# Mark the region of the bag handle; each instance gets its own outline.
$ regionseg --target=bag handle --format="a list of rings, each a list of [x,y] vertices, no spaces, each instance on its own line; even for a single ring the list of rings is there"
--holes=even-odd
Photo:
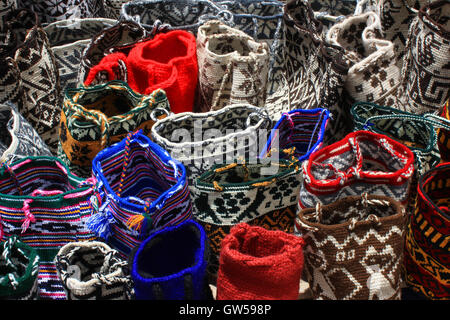
[[[414,115],[392,114],[394,115],[381,115],[368,117],[365,121],[363,129],[366,130],[370,126],[376,125],[370,121],[376,120],[401,119],[416,121],[433,125],[436,128],[442,128],[450,131],[450,120],[444,118],[436,115],[430,114],[425,114],[424,116]]]

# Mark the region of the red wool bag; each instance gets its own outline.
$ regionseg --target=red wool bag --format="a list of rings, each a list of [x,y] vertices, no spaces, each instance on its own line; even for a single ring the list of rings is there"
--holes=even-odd
[[[303,253],[304,239],[282,231],[268,230],[258,226],[252,226],[246,223],[240,223],[232,228],[230,232],[222,241],[217,282],[217,300],[294,300],[298,299],[300,281],[304,264]]]
[[[146,95],[159,88],[165,91],[170,103],[171,111],[175,113],[186,112],[191,112],[193,108],[198,76],[198,68],[196,50],[196,40],[193,34],[182,30],[175,30],[165,33],[158,34],[152,39],[135,43],[131,48],[128,55],[123,52],[114,52],[104,57],[99,64],[90,69],[84,85],[88,86],[114,80],[122,80],[128,83],[131,88],[139,93]]]

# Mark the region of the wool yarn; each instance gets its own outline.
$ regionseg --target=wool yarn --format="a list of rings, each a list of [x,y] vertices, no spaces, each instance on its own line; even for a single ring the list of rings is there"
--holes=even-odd
[[[450,300],[450,287],[446,277],[449,272],[450,266],[448,252],[448,236],[450,232],[449,195],[450,163],[446,162],[431,169],[420,178],[418,185],[415,211],[408,221],[405,244],[405,258],[404,265],[407,285],[429,299],[438,300]]]
[[[223,238],[217,282],[217,300],[294,300],[298,298],[300,279],[302,274],[304,262],[303,255],[303,247],[305,243],[302,237],[298,237],[281,231],[268,230],[262,227],[250,225],[246,223],[240,223],[232,228],[227,236]]]
[[[364,193],[388,196],[406,205],[409,199],[410,185],[414,169],[414,155],[409,148],[385,135],[362,130],[347,135],[344,139],[316,151],[302,164],[303,182],[300,190],[299,203],[300,209],[314,207],[317,203],[324,204],[330,204],[346,196]]]
[[[121,51],[106,56],[95,66],[91,68],[84,83],[85,86],[101,83],[105,81],[102,76],[98,81],[101,70],[107,74],[106,81],[116,80],[126,81],[131,88],[137,92],[146,95],[150,94],[157,89],[165,90],[170,103],[171,111],[175,113],[192,111],[197,86],[198,70],[195,37],[189,32],[182,30],[176,30],[155,35],[152,39],[134,44],[127,55]]]
[[[68,300],[128,300],[131,296],[132,280],[126,273],[127,262],[119,255],[118,251],[110,248],[106,243],[97,241],[87,241],[85,242],[74,242],[64,245],[59,251],[55,258],[58,275],[62,282],[67,293]]]
[[[121,141],[99,152],[93,161],[92,170],[95,183],[94,193],[90,200],[90,208],[92,215],[86,225],[99,237],[123,256],[127,257],[132,249],[137,246],[153,232],[171,225],[175,225],[190,218],[192,214],[192,205],[189,194],[184,166],[173,158],[162,148],[154,143],[140,130],[135,132],[131,132]]]
[[[187,220],[177,225],[167,227],[153,233],[130,253],[129,266],[134,284],[135,296],[137,300],[212,300],[212,294],[206,280],[206,269],[208,258],[208,239],[202,226],[192,220]]]
[[[35,249],[40,257],[38,279],[38,299],[49,300],[63,300],[67,298],[62,284],[58,277],[54,259],[60,248],[70,242],[95,240],[95,235],[86,227],[86,221],[90,215],[89,204],[89,198],[93,192],[91,184],[72,174],[62,161],[54,157],[38,156],[40,157],[26,157],[9,165],[3,164],[0,170],[0,239],[14,235],[19,236],[22,241]]]
[[[193,198],[193,218],[204,227],[210,240],[211,253],[208,268],[210,283],[215,283],[219,264],[219,257],[221,250],[221,243],[232,227],[242,222],[263,227],[270,230],[279,230],[289,233],[293,232],[295,214],[301,182],[300,163],[295,159],[263,160],[249,159],[233,162],[228,164],[216,165],[197,178],[191,193]]]
[[[0,243],[0,264],[1,268],[0,277],[0,299],[17,300],[34,300],[37,296],[37,279],[39,264],[39,257],[35,249],[21,241],[19,237],[15,236],[11,236],[9,237],[5,237]]]
[[[368,195],[364,192],[362,196],[351,196],[342,198],[328,205],[317,204],[315,208],[299,210],[296,221],[295,233],[303,237],[306,244],[304,248],[304,274],[313,295],[313,299],[322,300],[399,300],[401,296],[401,273],[403,262],[403,248],[407,216],[403,207],[399,202],[389,197],[384,196]]]

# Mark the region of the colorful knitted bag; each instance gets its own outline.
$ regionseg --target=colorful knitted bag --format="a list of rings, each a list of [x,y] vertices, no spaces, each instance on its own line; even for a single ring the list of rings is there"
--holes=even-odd
[[[4,164],[0,169],[0,239],[13,235],[18,235],[23,242],[36,249],[40,258],[38,280],[39,299],[67,299],[63,287],[58,277],[54,259],[59,249],[64,245],[70,242],[95,240],[95,236],[86,226],[86,220],[90,216],[89,203],[89,197],[93,194],[92,186],[70,172],[63,162],[55,157],[27,157],[13,163],[9,166]]]
[[[208,239],[202,226],[192,220],[187,220],[179,224],[167,227],[153,233],[137,247],[132,251],[129,257],[129,267],[133,281],[136,300],[212,300],[212,294],[206,279],[206,269],[208,258]]]
[[[181,30],[175,30],[164,33],[160,33],[151,39],[137,43],[130,47],[128,55],[122,52],[116,52],[106,56],[95,66],[91,68],[83,85],[88,86],[113,80],[124,80],[135,91],[142,94],[148,95],[157,89],[163,89],[166,93],[169,100],[172,112],[176,113],[192,111],[197,86],[198,70],[196,48],[196,39],[191,33]],[[106,73],[106,79],[102,76]]]
[[[450,175],[450,163],[446,162],[437,166],[426,173],[419,179],[415,212],[410,218],[406,233],[405,254],[405,269],[407,285],[431,299],[440,300],[450,300],[450,283],[447,275],[450,271],[449,246],[450,222],[449,197]]]
[[[0,133],[0,162],[6,162],[11,163],[24,157],[29,156],[51,156],[51,152],[42,140],[38,134],[17,110],[16,106],[9,102],[0,104],[0,128],[5,128]]]
[[[332,26],[326,36],[327,42],[333,45],[342,47],[345,53],[344,58],[348,61],[350,66],[345,83],[346,101],[350,106],[357,101],[372,102],[381,105],[393,105],[397,98],[401,75],[401,71],[397,64],[397,57],[393,43],[384,39],[382,35],[381,25],[379,16],[374,12],[368,12],[359,15],[355,15],[347,17],[343,21]]]
[[[267,112],[265,109],[245,104],[237,104],[225,107],[217,111],[212,111],[204,113],[186,113],[175,115],[171,115],[159,121],[153,126],[151,136],[153,141],[161,146],[170,153],[172,157],[182,162],[186,168],[186,173],[189,186],[193,187],[195,179],[215,164],[220,164],[231,162],[239,157],[248,158],[256,158],[258,154],[258,139],[266,139],[271,122]]]
[[[327,205],[316,204],[316,208],[311,208],[300,210],[296,220],[295,233],[303,237],[306,244],[303,251],[304,255],[304,274],[313,295],[313,299],[328,300],[396,300],[401,299],[401,274],[403,259],[403,251],[406,222],[406,214],[402,205],[397,201],[389,197],[383,196],[369,195],[365,193],[361,196],[349,196]]]
[[[445,162],[449,162],[450,160],[450,130],[442,128],[439,128],[437,133],[438,137],[438,145],[442,160]],[[445,104],[441,113],[441,117],[446,120],[450,122],[450,100],[448,100],[446,104]]]
[[[4,239],[0,244],[0,299],[17,300],[33,300],[37,298],[37,280],[39,264],[39,257],[35,249],[21,241],[19,237],[15,236],[11,236]]]
[[[282,115],[273,128],[269,137],[266,145],[259,157],[263,158],[268,156],[272,157],[276,156],[285,158],[289,155],[293,155],[301,162],[308,158],[313,152],[321,148],[324,140],[325,132],[330,116],[329,110],[320,108],[307,110],[301,109],[292,110]],[[286,152],[279,152],[284,150]]]
[[[192,193],[193,199],[193,218],[204,226],[210,241],[211,253],[208,269],[211,283],[215,281],[221,248],[221,243],[225,235],[229,234],[231,228],[238,223],[245,222],[252,225],[257,225],[272,230],[280,230],[289,233],[293,232],[294,221],[301,181],[300,162],[281,159],[277,161],[267,161],[254,159],[255,161],[248,160],[244,163],[236,162],[226,165],[216,165],[196,179]]]
[[[252,226],[246,223],[240,223],[231,229],[229,234],[223,238],[217,282],[217,300],[298,300],[300,281],[304,265],[303,254],[304,239],[282,231],[269,230],[258,226]]]
[[[325,144],[340,140],[350,131],[351,125],[349,121],[349,110],[344,109],[341,105],[341,96],[349,67],[343,57],[344,53],[343,49],[326,43],[322,35],[323,27],[322,23],[316,19],[310,5],[307,0],[292,0],[285,5],[284,10],[285,54],[285,73],[289,89],[289,109],[304,109],[327,108],[334,116],[328,123]]]
[[[68,300],[129,300],[131,296],[132,281],[130,277],[125,274],[125,270],[127,263],[119,254],[116,250],[110,248],[107,244],[97,241],[87,241],[85,242],[74,242],[64,245],[59,251],[55,258],[58,275],[62,282],[67,293]]]
[[[48,146],[51,152],[56,154],[61,107],[61,95],[58,70],[55,58],[45,33],[39,25],[36,14],[26,9],[12,11],[6,18],[6,35],[5,44],[0,47],[0,103],[10,101],[16,104],[19,111],[37,132]]]
[[[410,185],[414,169],[414,155],[409,148],[385,135],[366,131],[356,131],[349,134],[342,140],[314,152],[302,165],[303,181],[300,191],[299,204],[300,208],[307,208],[314,207],[316,203],[329,204],[349,195],[358,195],[364,193],[387,196],[393,198],[406,206],[409,199]]]
[[[102,18],[73,18],[73,19],[57,21],[49,24],[43,28],[48,38],[51,49],[55,57],[60,79],[61,94],[63,95],[66,88],[72,88],[77,87],[77,78],[83,52],[90,42],[92,38],[104,29],[113,26],[116,22],[115,20]]]
[[[85,0],[81,1],[73,0],[60,0],[56,1],[38,0],[17,0],[18,8],[29,8],[38,14],[40,23],[50,23],[61,20],[64,20],[72,18],[89,18],[104,17],[103,0]]]
[[[129,132],[139,129],[143,129],[145,134],[149,134],[151,128],[158,118],[168,114],[170,110],[169,102],[163,90],[156,90],[148,95],[142,95],[135,92],[125,83],[121,81],[112,81],[102,85],[83,88],[83,87],[68,89],[65,96],[61,118],[60,140],[58,150],[58,155],[69,167],[76,174],[83,177],[89,177],[91,173],[91,163],[97,153],[108,146],[123,139]]]
[[[234,28],[229,27],[218,20],[211,20],[199,27],[197,35],[197,48],[199,75],[199,102],[198,111],[203,112],[220,109],[230,104],[239,103],[246,103],[260,107],[264,107],[266,94],[269,54],[269,49],[266,43],[259,43],[245,33]]]
[[[171,158],[167,152],[153,142],[140,131],[133,133],[129,133],[125,139],[103,150],[94,158],[92,170],[96,181],[95,195],[89,200],[92,214],[87,226],[109,245],[126,257],[134,247],[138,246],[151,232],[173,225],[178,224],[191,217],[192,209],[184,166],[177,161]]]
[[[93,37],[83,53],[77,79],[78,86],[83,85],[83,84],[91,68],[100,63],[103,58],[116,50],[128,48],[128,46],[133,44],[137,41],[142,40],[148,35],[144,28],[137,23],[130,21],[119,21],[118,23],[109,28],[105,29]]]
[[[405,93],[399,97],[398,108],[417,114],[432,113],[438,113],[439,109],[445,104],[450,97],[450,70],[448,62],[448,54],[450,50],[450,2],[443,0],[438,1],[434,1],[420,9],[417,17],[411,22],[402,71],[402,85]]]

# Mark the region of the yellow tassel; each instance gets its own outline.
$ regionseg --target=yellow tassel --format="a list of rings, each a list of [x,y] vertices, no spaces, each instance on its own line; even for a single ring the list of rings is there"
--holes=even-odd
[[[216,190],[220,192],[224,190],[223,189],[217,182],[218,181],[213,181],[213,185]]]
[[[220,168],[218,168],[214,171],[217,173],[219,173],[225,171],[234,167],[237,166],[237,163],[232,163],[228,165]]]
[[[134,215],[128,219],[126,224],[128,228],[132,229],[133,228],[137,231],[139,231],[141,229],[142,225],[142,223],[145,218],[143,215]]]
[[[274,177],[272,180],[259,183],[255,183],[251,185],[253,186],[256,187],[264,187],[269,185],[275,182],[276,180]]]

